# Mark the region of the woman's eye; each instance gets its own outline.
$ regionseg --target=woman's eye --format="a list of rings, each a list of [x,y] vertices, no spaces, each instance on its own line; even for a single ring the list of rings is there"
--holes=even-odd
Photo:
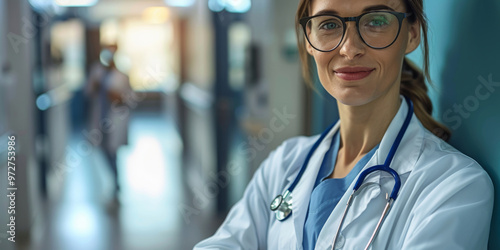
[[[326,23],[324,24],[319,28],[329,30],[337,28],[339,26],[335,23]]]
[[[389,24],[388,20],[384,17],[376,17],[372,19],[368,24],[371,26],[375,26],[375,27],[387,25]]]

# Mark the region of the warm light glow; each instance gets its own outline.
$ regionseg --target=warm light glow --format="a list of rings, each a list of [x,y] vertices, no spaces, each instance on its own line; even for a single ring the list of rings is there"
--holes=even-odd
[[[145,22],[143,18],[138,19],[134,18],[130,18],[124,22],[119,37],[118,42],[120,49],[129,59],[128,68],[128,73],[132,88],[136,91],[161,91],[170,85],[171,80],[177,81],[176,68],[177,63],[176,56],[176,52],[173,33],[174,33],[172,22],[168,21],[161,24],[153,24]]]
[[[71,7],[82,7],[91,6],[95,5],[98,1],[99,0],[55,0],[55,3],[60,6]]]
[[[85,25],[80,19],[71,19],[65,21],[57,22],[51,25],[50,30],[50,49],[51,57],[56,59],[59,61],[58,70],[48,75],[50,84],[50,89],[61,85],[65,85],[69,88],[73,90],[79,89],[85,81],[85,74],[84,70],[85,66]]]
[[[236,91],[242,91],[244,87],[246,79],[246,70],[245,66],[246,62],[246,50],[249,46],[251,39],[251,35],[250,28],[245,23],[241,22],[242,23],[235,23],[231,25],[228,32],[229,40],[229,83],[232,89]]]
[[[100,31],[100,43],[103,45],[110,45],[117,44],[117,40],[119,35],[120,25],[120,23],[115,19],[107,19],[101,24]]]
[[[146,22],[160,24],[160,23],[164,23],[169,19],[170,13],[168,8],[164,7],[149,7],[143,11],[143,18]]]

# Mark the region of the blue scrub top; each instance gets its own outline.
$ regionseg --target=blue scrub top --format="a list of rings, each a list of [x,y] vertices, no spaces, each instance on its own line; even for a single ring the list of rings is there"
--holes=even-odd
[[[370,159],[378,148],[379,144],[375,147],[360,160],[357,163],[347,176],[341,179],[325,179],[333,172],[339,148],[340,138],[338,130],[333,137],[329,150],[326,153],[316,179],[313,191],[312,192],[306,217],[303,233],[303,249],[314,249],[317,239],[322,228],[333,210],[357,175]]]

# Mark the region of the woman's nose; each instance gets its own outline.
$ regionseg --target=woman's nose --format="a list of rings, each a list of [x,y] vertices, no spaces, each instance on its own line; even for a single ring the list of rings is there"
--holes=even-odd
[[[364,54],[365,50],[365,45],[360,36],[357,30],[356,24],[351,22],[346,25],[346,30],[342,41],[340,45],[339,44],[340,49],[339,53],[348,59],[353,59],[360,56]]]

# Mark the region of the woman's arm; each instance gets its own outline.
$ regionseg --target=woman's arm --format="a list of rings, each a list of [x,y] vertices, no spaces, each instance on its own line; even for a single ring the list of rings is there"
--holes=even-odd
[[[493,205],[493,186],[490,179],[477,163],[473,163],[449,176],[433,188],[430,192],[415,208],[412,220],[403,243],[402,249],[471,249],[478,250],[487,248]]]
[[[198,250],[205,249],[266,249],[267,239],[267,231],[270,214],[268,196],[268,182],[270,166],[268,167],[270,160],[266,159],[256,172],[246,189],[243,198],[233,206],[224,222],[213,236],[197,244],[194,249]]]

